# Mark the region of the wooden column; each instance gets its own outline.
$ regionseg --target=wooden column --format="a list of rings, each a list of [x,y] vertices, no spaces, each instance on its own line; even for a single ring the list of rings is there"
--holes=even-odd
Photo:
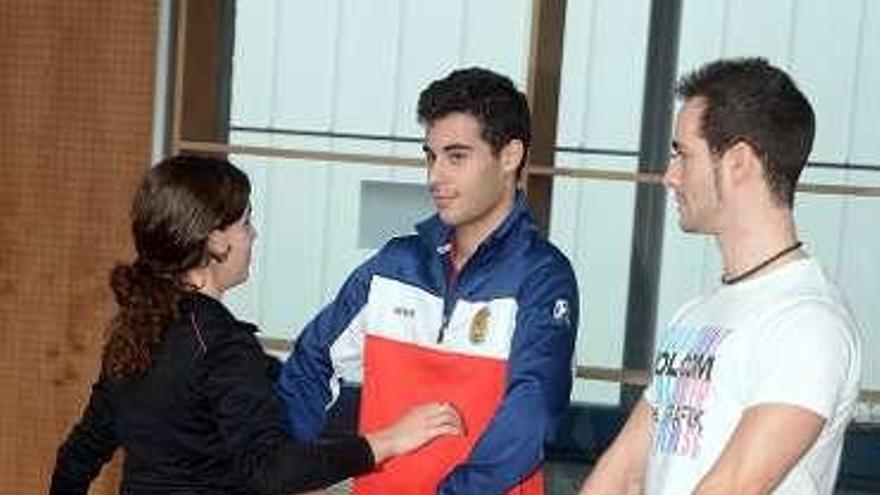
[[[219,142],[227,143],[228,137],[230,102],[231,92],[230,88],[234,29],[234,2],[230,0],[180,0],[177,21],[178,32],[177,36],[176,75],[172,129],[172,151],[179,151],[178,141],[183,140]]]
[[[532,115],[532,131],[533,137],[529,163],[541,166],[552,166],[554,162],[558,115],[558,107],[562,61],[566,0],[533,0],[531,42],[527,93]],[[550,208],[552,201],[553,177],[542,175],[526,176],[526,190],[528,199],[536,220],[545,232],[549,231]]]
[[[27,494],[46,493],[58,445],[80,414],[98,369],[104,325],[112,310],[112,298],[106,281],[113,263],[130,258],[128,211],[134,187],[150,161],[156,10],[156,2],[88,0],[0,0],[0,178],[0,392],[0,483],[3,493]],[[110,467],[92,489],[91,494],[117,494],[118,469]]]

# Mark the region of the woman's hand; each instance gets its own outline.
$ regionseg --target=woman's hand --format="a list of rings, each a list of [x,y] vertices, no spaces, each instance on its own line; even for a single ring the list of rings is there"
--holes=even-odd
[[[373,450],[375,462],[379,464],[389,458],[410,452],[419,448],[439,436],[446,435],[461,435],[463,431],[463,424],[460,416],[451,404],[444,402],[434,402],[420,405],[413,408],[388,428],[364,435]]]

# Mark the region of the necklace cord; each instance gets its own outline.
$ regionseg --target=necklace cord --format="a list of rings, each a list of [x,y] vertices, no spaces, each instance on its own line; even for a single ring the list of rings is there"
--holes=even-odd
[[[738,275],[732,277],[728,277],[722,274],[721,281],[723,285],[733,285],[753,275],[784,256],[800,248],[804,244],[800,241],[798,241],[774,254],[755,266]]]

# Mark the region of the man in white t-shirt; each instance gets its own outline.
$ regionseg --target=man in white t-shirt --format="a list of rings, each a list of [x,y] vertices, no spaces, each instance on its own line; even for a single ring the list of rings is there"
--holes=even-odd
[[[845,432],[857,398],[862,351],[855,326],[836,289],[798,242],[792,211],[795,186],[809,154],[814,136],[814,112],[788,75],[761,59],[737,59],[712,62],[682,79],[676,91],[684,101],[677,120],[671,160],[663,183],[675,193],[682,230],[715,236],[724,262],[720,286],[682,307],[673,318],[655,356],[652,382],[611,447],[605,452],[582,487],[581,494],[832,494]]]

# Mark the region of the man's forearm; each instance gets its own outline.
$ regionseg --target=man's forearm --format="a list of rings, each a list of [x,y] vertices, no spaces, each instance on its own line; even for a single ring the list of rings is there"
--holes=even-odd
[[[637,465],[624,458],[616,457],[610,452],[600,458],[594,469],[589,474],[580,491],[580,495],[639,495],[643,493],[644,485],[644,468],[641,464]]]
[[[580,491],[580,495],[620,495],[641,494],[644,488],[645,473],[650,443],[650,414],[647,402],[643,399],[638,403],[615,441],[603,455],[585,481]]]

